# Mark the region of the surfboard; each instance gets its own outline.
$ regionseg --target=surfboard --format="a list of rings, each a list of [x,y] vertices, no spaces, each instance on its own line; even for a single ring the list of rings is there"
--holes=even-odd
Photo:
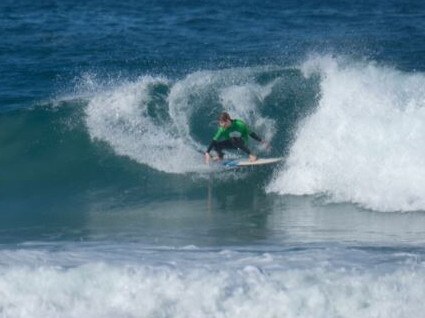
[[[222,163],[223,166],[227,168],[247,167],[252,166],[268,165],[280,162],[284,159],[280,157],[278,158],[260,158],[255,161],[252,162],[247,159],[243,159],[225,160]]]

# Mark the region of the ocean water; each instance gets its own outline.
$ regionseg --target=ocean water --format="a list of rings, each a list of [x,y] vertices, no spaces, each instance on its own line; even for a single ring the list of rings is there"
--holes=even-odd
[[[424,1],[145,1],[5,0],[0,3],[0,165],[0,317],[422,317],[425,308],[425,24]],[[216,129],[218,114],[224,110],[250,124],[253,130],[270,142],[271,149],[263,149],[253,141],[251,146],[261,157],[282,156],[285,160],[279,165],[228,171],[204,165],[202,155]]]

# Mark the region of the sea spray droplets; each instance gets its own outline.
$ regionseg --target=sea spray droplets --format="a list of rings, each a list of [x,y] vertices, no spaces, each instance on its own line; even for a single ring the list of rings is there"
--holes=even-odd
[[[189,168],[186,161],[192,159],[194,152],[176,132],[172,120],[159,122],[149,113],[148,108],[156,85],[170,85],[167,80],[160,78],[154,78],[146,76],[133,83],[126,83],[110,91],[95,96],[90,102],[87,108],[87,125],[92,138],[106,141],[118,154],[127,156],[141,163],[151,165],[160,170],[170,172],[182,172]],[[186,153],[186,158],[182,155]]]
[[[275,81],[264,85],[259,85],[256,81],[256,75],[267,73],[268,68],[236,68],[217,71],[201,71],[190,74],[184,79],[179,81],[172,87],[169,98],[170,112],[172,116],[180,128],[183,135],[189,135],[189,126],[190,120],[195,121],[200,118],[192,118],[193,113],[200,109],[204,110],[201,116],[212,116],[215,120],[221,111],[228,111],[233,117],[243,119],[261,134],[270,139],[274,135],[275,131],[274,127],[275,121],[261,115],[261,108],[264,100],[270,93]]]
[[[96,263],[67,268],[51,267],[33,268],[29,267],[13,268],[2,268],[0,272],[0,283],[2,294],[0,305],[4,317],[79,317],[83,316],[98,317],[126,317],[130,316],[157,317],[272,317],[420,317],[425,309],[423,301],[424,293],[423,286],[425,282],[423,269],[418,268],[414,271],[397,270],[391,273],[374,275],[353,271],[348,275],[346,270],[315,267],[308,269],[274,269],[269,271],[250,265],[238,269],[224,268],[220,269],[198,268],[176,268],[164,266],[154,266],[134,265],[118,266]]]
[[[263,86],[256,83],[255,75],[268,70],[259,68],[243,68],[218,71],[208,71],[196,72],[174,83],[164,78],[145,76],[134,82],[128,82],[97,94],[91,99],[86,111],[86,122],[91,138],[107,142],[117,154],[125,156],[158,170],[170,173],[203,172],[205,168],[200,153],[207,146],[196,141],[190,128],[192,123],[201,118],[193,118],[194,112],[201,113],[204,118],[209,114],[215,118],[221,109],[229,109],[233,116],[242,118],[252,125],[259,134],[271,139],[275,132],[275,121],[262,116],[260,108],[264,99],[271,91],[274,81]],[[156,96],[164,85],[167,92],[155,100]],[[206,127],[211,135],[216,127]],[[244,95],[257,96],[247,100]],[[163,114],[152,114],[152,109]]]
[[[406,74],[390,68],[377,66],[371,63],[343,63],[329,57],[318,57],[308,60],[301,69],[307,76],[319,72],[321,79],[321,94],[318,109],[301,124],[295,141],[285,166],[269,185],[267,191],[295,195],[326,193],[335,201],[350,201],[378,211],[405,211],[425,209],[425,124],[425,90],[425,76],[421,74]]]
[[[271,92],[272,88],[276,81],[272,81],[272,82],[264,86],[253,84],[237,85],[224,88],[220,94],[220,99],[224,109],[231,113],[234,118],[242,118],[256,131],[260,131],[265,140],[270,140],[276,131],[275,126],[276,122],[273,119],[262,117],[258,115],[259,109],[263,104],[264,100]]]

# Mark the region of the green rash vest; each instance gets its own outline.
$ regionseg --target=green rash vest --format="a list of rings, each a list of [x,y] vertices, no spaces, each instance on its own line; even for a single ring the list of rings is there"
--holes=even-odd
[[[220,127],[217,131],[213,138],[214,141],[218,141],[227,140],[235,137],[242,138],[246,144],[248,141],[250,132],[248,127],[243,121],[238,119],[234,119],[229,127],[227,128]]]

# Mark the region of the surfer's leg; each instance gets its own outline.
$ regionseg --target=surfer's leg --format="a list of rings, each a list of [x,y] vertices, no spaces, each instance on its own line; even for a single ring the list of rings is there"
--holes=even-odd
[[[237,149],[237,147],[230,141],[232,140],[223,140],[225,141],[215,142],[212,148],[217,152],[219,159],[223,159],[224,155],[223,150],[226,149]]]
[[[231,138],[230,140],[233,146],[232,148],[240,149],[249,155],[251,155],[251,151],[250,150],[246,145],[243,139],[241,138]]]
[[[226,140],[218,142],[214,142],[213,147],[213,149],[217,152],[219,159],[223,159],[224,155],[223,150],[226,149],[230,149],[235,150],[240,149],[249,155],[251,155],[251,151],[250,150],[245,144],[245,143],[242,138],[231,138],[228,140]]]

